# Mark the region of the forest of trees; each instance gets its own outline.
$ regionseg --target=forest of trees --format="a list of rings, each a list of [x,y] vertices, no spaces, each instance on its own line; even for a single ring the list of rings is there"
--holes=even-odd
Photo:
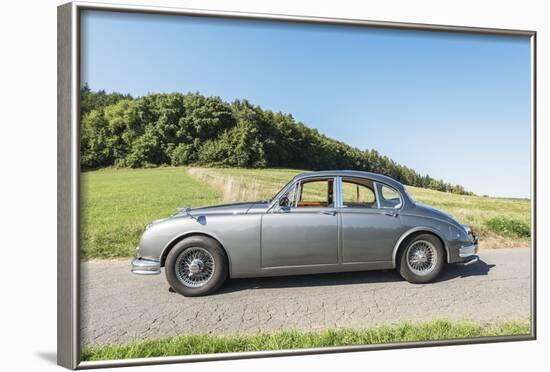
[[[81,91],[81,169],[86,170],[112,166],[137,168],[164,165],[191,165],[258,168],[271,167],[284,167],[313,170],[328,169],[354,169],[384,174],[409,185],[462,194],[469,194],[462,186],[450,184],[416,172],[412,169],[399,164],[373,150],[361,150],[327,137],[316,130],[295,121],[291,115],[269,111],[253,105],[246,100],[237,100],[231,103],[225,102],[218,97],[206,97],[196,93],[151,94],[137,98],[117,93],[95,92],[84,86]]]

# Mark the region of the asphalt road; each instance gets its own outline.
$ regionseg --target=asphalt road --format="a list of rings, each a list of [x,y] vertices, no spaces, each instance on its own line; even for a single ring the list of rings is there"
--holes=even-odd
[[[83,262],[81,268],[81,337],[84,345],[99,344],[194,333],[229,334],[288,329],[316,330],[331,327],[364,327],[401,321],[426,321],[434,319],[472,320],[487,324],[516,320],[528,320],[530,315],[530,249],[517,248],[481,251],[479,263],[465,267],[450,265],[436,283],[414,285],[402,280],[395,271],[366,272],[269,278],[229,280],[216,294],[198,298],[187,298],[169,291],[164,274],[155,276],[139,276],[130,273],[129,260]]]

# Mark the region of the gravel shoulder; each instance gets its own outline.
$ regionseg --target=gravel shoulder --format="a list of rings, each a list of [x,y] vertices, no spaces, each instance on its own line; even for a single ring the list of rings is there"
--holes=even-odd
[[[332,327],[366,327],[403,321],[428,321],[434,319],[467,320],[489,325],[507,321],[524,321],[530,319],[530,248],[503,248],[480,251],[480,262],[466,267],[450,265],[435,284],[414,285],[406,282],[394,271],[363,272],[284,277],[229,280],[216,294],[198,298],[187,298],[169,291],[164,275],[152,276],[140,276],[131,274],[129,260],[92,260],[81,263],[81,338],[83,345],[96,345],[195,333],[226,334],[267,332],[288,329],[317,330]]]

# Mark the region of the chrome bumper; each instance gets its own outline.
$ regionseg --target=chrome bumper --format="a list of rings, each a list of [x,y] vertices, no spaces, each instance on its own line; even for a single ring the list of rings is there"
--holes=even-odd
[[[459,257],[463,260],[458,264],[463,266],[467,266],[476,262],[480,259],[477,255],[478,247],[475,243],[469,246],[465,246],[459,249]],[[477,243],[477,238],[476,241]]]
[[[478,248],[477,244],[473,244],[473,245],[461,247],[459,250],[459,257],[461,258],[465,258],[469,257],[474,256],[477,254]]]
[[[161,273],[160,262],[141,258],[136,258],[132,260],[132,267],[131,272],[136,274],[145,275],[156,275]]]

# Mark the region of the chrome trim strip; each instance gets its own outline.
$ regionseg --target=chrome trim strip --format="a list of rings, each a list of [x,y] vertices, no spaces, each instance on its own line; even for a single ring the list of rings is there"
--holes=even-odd
[[[342,177],[340,176],[336,176],[335,178],[335,182],[334,191],[336,200],[335,205],[336,208],[341,209],[343,206],[342,184]]]
[[[333,267],[341,265],[340,263],[329,263],[325,264],[311,264],[297,265],[277,266],[261,267],[262,270],[266,270],[267,271],[271,270],[284,269],[289,269],[306,268],[327,267]]]
[[[300,180],[295,183],[294,193],[293,204],[294,205],[290,208],[298,208],[298,200],[300,200],[302,196],[303,188],[302,180]]]
[[[379,260],[377,261],[371,261],[349,262],[328,263],[326,264],[307,264],[301,265],[281,266],[277,266],[263,267],[260,269],[268,271],[274,269],[292,269],[311,268],[315,268],[328,267],[326,268],[341,266],[352,266],[367,265],[374,264],[372,265],[381,264],[386,264],[390,262],[385,260]],[[309,275],[308,273],[304,275]]]

